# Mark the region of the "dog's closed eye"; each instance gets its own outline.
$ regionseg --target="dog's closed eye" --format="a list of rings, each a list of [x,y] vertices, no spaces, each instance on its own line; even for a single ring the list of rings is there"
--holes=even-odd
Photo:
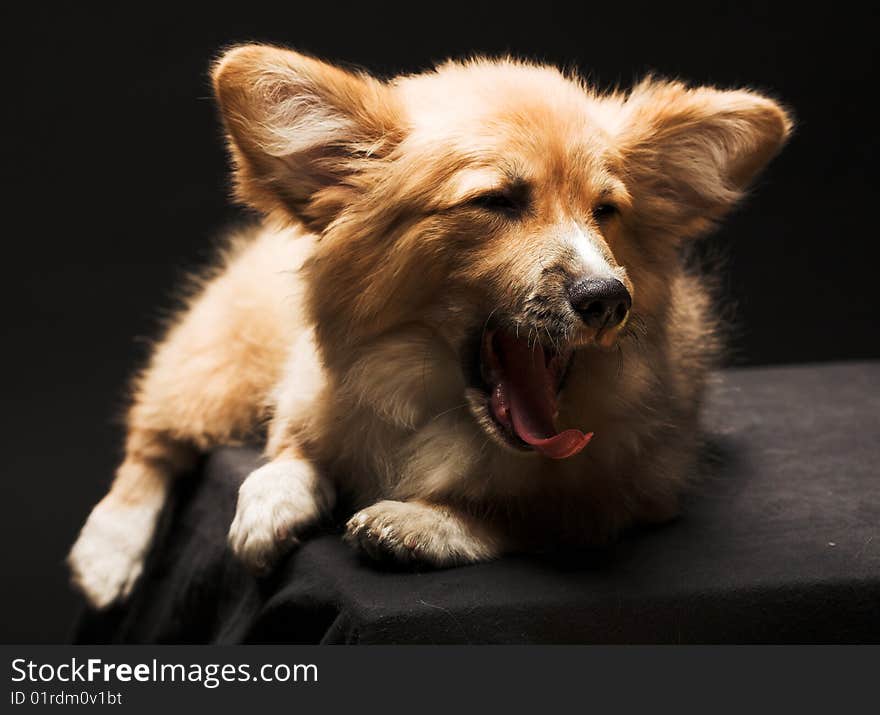
[[[597,221],[600,222],[604,221],[618,214],[619,210],[616,205],[609,203],[601,203],[594,207],[592,211],[593,218]]]
[[[518,184],[513,186],[488,191],[471,199],[466,203],[470,206],[506,216],[511,218],[515,218],[525,213],[529,207],[529,195],[528,186]]]

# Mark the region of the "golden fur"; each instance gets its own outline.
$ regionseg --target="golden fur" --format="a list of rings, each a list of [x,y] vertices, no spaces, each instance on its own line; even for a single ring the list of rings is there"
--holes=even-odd
[[[198,452],[243,438],[268,422],[267,464],[245,480],[230,535],[231,548],[252,568],[267,568],[341,494],[358,510],[347,525],[347,538],[368,554],[445,565],[487,559],[508,551],[604,540],[636,521],[669,519],[696,455],[700,398],[716,352],[715,326],[705,288],[681,265],[681,244],[707,232],[737,201],[751,180],[784,143],[792,123],[780,105],[752,91],[697,88],[649,78],[630,91],[602,95],[555,69],[507,59],[449,62],[430,72],[384,82],[282,49],[246,45],[228,51],[213,68],[214,87],[230,141],[237,198],[265,213],[265,222],[235,238],[216,270],[170,328],[138,382],[129,416],[126,456],[111,490],[91,514],[69,558],[75,581],[96,607],[125,597],[138,575],[171,480]],[[510,449],[500,442],[463,367],[473,333],[498,319],[535,340],[576,349],[559,404],[559,424],[590,428],[597,437],[583,452],[562,461]],[[565,282],[597,267],[623,282],[633,298],[628,322],[600,335],[579,321],[566,302]],[[512,190],[527,192],[528,210],[514,218],[486,208],[479,197]]]

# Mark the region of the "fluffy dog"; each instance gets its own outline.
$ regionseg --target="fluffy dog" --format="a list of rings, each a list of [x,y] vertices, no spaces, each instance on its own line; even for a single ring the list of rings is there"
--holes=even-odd
[[[186,470],[200,451],[245,438],[267,424],[266,464],[246,477],[228,539],[237,556],[255,570],[266,570],[342,497],[354,507],[345,538],[370,556],[445,566],[490,559],[508,551],[600,542],[634,523],[673,517],[695,458],[701,397],[716,350],[715,325],[705,287],[682,265],[682,246],[711,229],[787,139],[792,121],[778,103],[749,90],[724,91],[649,78],[629,91],[601,94],[555,69],[509,59],[449,62],[428,73],[382,81],[284,49],[250,45],[231,49],[214,65],[213,82],[234,161],[236,196],[265,215],[264,223],[236,237],[166,334],[135,385],[124,458],[109,493],[92,511],[68,559],[75,582],[96,608],[126,597],[136,580],[174,476]]]

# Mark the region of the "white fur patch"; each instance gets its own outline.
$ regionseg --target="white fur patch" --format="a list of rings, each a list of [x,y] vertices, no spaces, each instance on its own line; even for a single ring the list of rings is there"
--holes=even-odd
[[[297,543],[297,536],[306,528],[317,522],[323,511],[332,507],[333,495],[328,483],[319,477],[314,467],[307,460],[283,459],[267,464],[251,473],[240,487],[236,513],[229,532],[229,543],[236,556],[249,568],[256,571],[264,571],[271,567],[284,551]]]
[[[111,502],[102,502],[96,506],[88,518],[68,557],[68,562],[74,582],[94,608],[102,609],[128,596],[141,573],[145,556],[150,545],[158,516],[164,500],[164,494],[157,494],[153,500],[134,506],[120,506]]]
[[[604,256],[578,224],[573,222],[573,229],[567,240],[576,251],[586,271],[590,276],[598,279],[616,277],[615,272]]]

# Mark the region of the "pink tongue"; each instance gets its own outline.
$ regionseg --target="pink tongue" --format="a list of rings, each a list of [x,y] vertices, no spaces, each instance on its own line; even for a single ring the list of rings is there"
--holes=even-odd
[[[555,459],[563,459],[577,454],[589,443],[594,434],[571,428],[560,433],[555,429],[557,378],[547,366],[543,349],[537,345],[530,349],[526,340],[518,339],[512,335],[499,332],[496,336],[499,356],[503,367],[503,375],[500,386],[507,399],[510,419],[514,430],[518,437],[545,456]]]

